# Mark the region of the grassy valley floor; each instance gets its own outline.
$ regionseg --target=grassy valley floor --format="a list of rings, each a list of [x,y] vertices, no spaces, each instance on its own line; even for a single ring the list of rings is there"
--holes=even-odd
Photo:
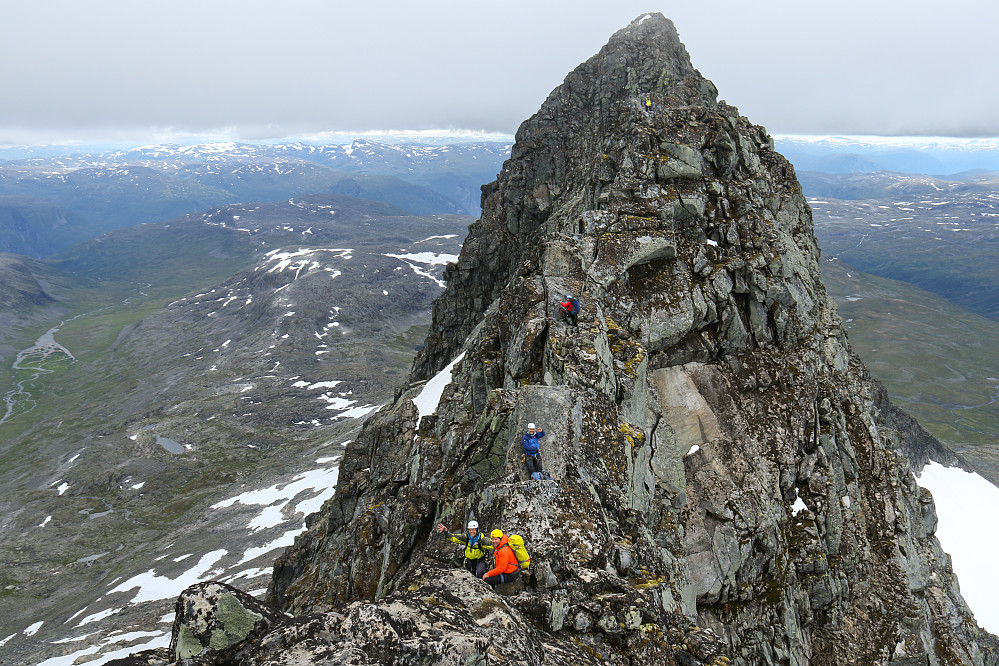
[[[940,297],[904,282],[873,276],[856,270],[836,259],[822,261],[823,278],[846,324],[851,344],[875,376],[885,384],[894,402],[911,414],[926,428],[973,464],[995,484],[999,482],[999,322],[979,316]]]

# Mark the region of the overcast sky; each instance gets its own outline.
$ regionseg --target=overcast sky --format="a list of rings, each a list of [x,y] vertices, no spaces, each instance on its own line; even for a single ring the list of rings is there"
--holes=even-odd
[[[719,88],[720,96],[773,133],[980,136],[999,136],[999,4],[993,0],[841,0],[817,3],[806,0],[592,1],[408,2],[319,0],[174,0],[168,3],[127,0],[5,0],[0,32],[0,144],[134,139],[178,133],[221,133],[246,140],[334,130],[462,128],[512,133],[572,68],[596,52],[615,31],[646,11],[658,11],[674,21],[696,67]]]

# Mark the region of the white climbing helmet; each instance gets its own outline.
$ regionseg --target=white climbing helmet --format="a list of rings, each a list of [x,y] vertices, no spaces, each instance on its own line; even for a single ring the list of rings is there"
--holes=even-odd
[[[467,529],[478,529],[479,525],[477,521],[473,520],[470,520],[467,525]]]
[[[530,424],[529,422],[527,428],[530,430],[536,430],[537,428],[535,424],[536,423],[531,422]]]
[[[570,294],[566,294],[566,299],[568,300],[572,299],[572,295]]]

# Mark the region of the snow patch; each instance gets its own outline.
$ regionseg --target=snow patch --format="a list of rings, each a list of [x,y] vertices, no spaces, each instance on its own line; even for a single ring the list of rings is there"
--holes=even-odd
[[[285,532],[282,536],[271,542],[262,546],[250,548],[245,551],[243,557],[235,566],[239,566],[256,558],[264,554],[280,548],[285,548],[294,544],[295,537],[304,532],[306,528],[303,523],[302,528]]]
[[[356,400],[350,400],[343,397],[334,397],[327,393],[323,393],[318,399],[328,403],[326,410],[343,410],[348,408],[356,403]]]
[[[447,239],[456,238],[458,234],[448,234],[446,235],[437,235],[429,237],[420,241],[416,241],[416,243],[420,243],[436,239]]]
[[[951,555],[954,570],[961,584],[961,592],[980,626],[993,633],[999,632],[999,606],[994,602],[999,594],[999,581],[994,572],[995,549],[997,541],[990,530],[982,528],[993,524],[995,515],[999,512],[999,489],[981,476],[955,467],[949,468],[932,461],[923,468],[917,479],[918,484],[930,491],[933,495],[939,520],[936,535],[945,551]]]
[[[422,417],[435,413],[444,390],[452,382],[452,369],[466,356],[464,351],[425,384],[422,391],[413,401],[419,412],[417,431]]]
[[[250,568],[233,574],[225,579],[225,582],[230,583],[241,578],[245,578],[249,579],[272,574],[272,568]]]
[[[264,506],[264,510],[249,522],[248,527],[253,531],[277,526],[289,520],[285,517],[286,507],[301,494],[310,494],[294,506],[292,513],[307,515],[313,512],[333,495],[338,477],[338,467],[328,467],[305,472],[296,476],[291,482],[284,484],[276,484],[267,488],[249,491],[210,506],[215,509],[225,508],[236,504]]]
[[[284,522],[283,508],[285,504],[278,506],[267,506],[261,513],[248,523],[248,529],[251,531],[256,531],[274,526]]]
[[[88,666],[100,666],[110,661],[126,657],[133,653],[161,647],[169,647],[171,632],[162,631],[158,632],[132,632],[104,640],[101,644],[91,646],[70,654],[57,657],[53,657],[39,663],[35,666],[73,666],[79,658],[90,655],[99,655],[96,659],[84,662]],[[144,643],[127,646],[108,652],[100,652],[101,649],[119,642],[135,640],[137,637],[153,636],[152,639]]]
[[[228,553],[224,548],[204,554],[194,567],[173,579],[156,574],[153,569],[131,578],[112,589],[108,594],[130,591],[138,586],[139,590],[129,603],[137,603],[175,598],[179,590],[182,590],[197,582],[211,570],[212,566]]]
[[[320,388],[332,388],[343,382],[341,381],[324,381],[312,384],[308,386],[309,390]]]
[[[396,254],[385,254],[385,256],[411,262],[421,263],[431,265],[445,265],[449,263],[455,262],[459,259],[457,255],[429,252],[420,252],[422,253]]]
[[[360,418],[380,408],[382,405],[368,405],[361,407],[355,407],[348,410],[337,415],[337,418]]]
[[[88,633],[78,636],[55,641],[51,641],[52,644],[63,644],[83,640],[98,632],[88,632]]]
[[[121,609],[117,608],[110,608],[84,617],[76,626],[79,627],[90,623],[99,621],[117,613]]]

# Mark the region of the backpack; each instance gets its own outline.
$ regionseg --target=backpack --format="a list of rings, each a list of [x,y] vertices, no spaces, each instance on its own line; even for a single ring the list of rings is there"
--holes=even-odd
[[[571,309],[571,313],[575,315],[579,313],[580,309],[580,303],[577,298],[570,299]]]
[[[524,540],[522,536],[517,534],[513,534],[508,536],[508,543],[516,556],[521,570],[529,569],[531,559],[524,545]]]

